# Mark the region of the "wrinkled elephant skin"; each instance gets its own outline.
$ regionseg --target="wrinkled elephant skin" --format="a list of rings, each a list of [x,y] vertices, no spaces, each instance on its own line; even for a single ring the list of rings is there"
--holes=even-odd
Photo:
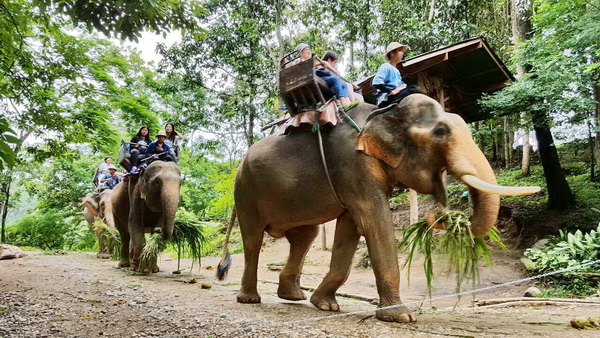
[[[152,271],[138,271],[139,258],[145,242],[144,235],[144,229],[153,231],[159,227],[165,239],[169,239],[173,232],[175,217],[179,200],[180,188],[182,181],[180,168],[173,162],[156,161],[147,167],[141,176],[130,176],[115,187],[112,200],[115,224],[121,236],[121,259],[118,267],[131,267],[135,271],[147,273]],[[158,272],[158,267],[154,264],[153,272]]]
[[[350,111],[350,115],[363,130],[359,135],[347,122],[338,124],[335,128],[323,130],[323,143],[331,179],[344,208],[337,201],[329,186],[320,157],[317,135],[309,132],[299,132],[284,136],[271,135],[252,145],[239,167],[235,184],[235,202],[244,245],[245,267],[237,300],[243,303],[258,303],[261,299],[257,291],[257,267],[264,231],[276,238],[285,236],[290,243],[290,252],[287,263],[280,274],[278,296],[290,300],[306,299],[299,285],[302,264],[307,251],[318,232],[317,225],[337,218],[330,270],[309,301],[321,310],[340,311],[334,295],[349,276],[353,256],[361,235],[365,237],[375,276],[381,306],[399,305],[395,308],[377,311],[376,316],[383,321],[414,322],[416,317],[400,302],[400,279],[394,232],[388,199],[394,187],[404,188],[409,187],[420,193],[431,194],[443,205],[447,204],[446,173],[459,177],[466,174],[475,176],[494,184],[495,177],[489,164],[472,139],[466,123],[458,115],[446,113],[436,101],[422,94],[408,96],[399,104],[378,110],[375,105],[361,104]],[[474,231],[480,235],[495,224],[499,205],[499,196],[492,194],[474,193]]]

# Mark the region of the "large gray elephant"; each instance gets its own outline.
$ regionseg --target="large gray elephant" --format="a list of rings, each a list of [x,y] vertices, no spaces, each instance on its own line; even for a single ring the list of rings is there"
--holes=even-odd
[[[265,231],[275,238],[286,237],[290,243],[289,258],[279,277],[278,297],[289,300],[306,299],[299,284],[303,260],[318,231],[317,225],[337,218],[330,270],[310,299],[318,309],[332,311],[340,311],[334,294],[349,276],[353,256],[361,235],[365,237],[375,276],[381,307],[395,305],[399,307],[376,311],[376,317],[384,321],[411,322],[417,319],[401,302],[399,291],[400,279],[394,232],[388,199],[394,187],[411,188],[422,194],[431,194],[443,206],[447,205],[446,173],[462,179],[468,184],[473,201],[473,234],[481,237],[495,224],[499,208],[499,194],[521,194],[534,192],[536,189],[499,187],[489,163],[473,141],[467,125],[460,116],[444,112],[439,103],[423,94],[414,94],[400,102],[378,111],[375,105],[361,104],[349,112],[351,116],[362,129],[360,135],[346,122],[323,132],[323,145],[330,177],[340,202],[331,189],[321,160],[317,136],[309,132],[300,132],[285,136],[271,135],[259,141],[250,148],[239,167],[235,183],[235,203],[243,241],[245,266],[237,301],[243,303],[257,303],[261,301],[257,288],[257,272],[258,260]]]
[[[94,226],[97,219],[102,219],[106,223],[108,227],[114,229],[115,225],[113,217],[111,198],[113,190],[107,189],[99,193],[95,192],[86,194],[82,199],[81,205],[84,206],[83,215],[96,235],[98,242],[98,252],[97,256],[100,258],[108,258],[112,257],[113,251],[113,246],[110,241],[110,236],[101,229]]]
[[[147,273],[151,271],[139,271],[139,258],[145,242],[144,232],[159,232],[163,234],[164,239],[170,239],[173,233],[174,223],[180,196],[180,188],[182,181],[180,168],[173,162],[155,161],[146,168],[142,175],[130,176],[117,185],[113,190],[112,204],[116,228],[121,236],[121,246],[119,267],[131,267],[135,271]],[[152,272],[158,272],[156,261]]]

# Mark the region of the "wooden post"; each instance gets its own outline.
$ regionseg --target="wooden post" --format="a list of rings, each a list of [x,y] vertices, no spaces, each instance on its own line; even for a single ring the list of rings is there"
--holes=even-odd
[[[409,220],[410,224],[412,224],[418,221],[418,198],[417,193],[414,189],[409,189],[409,203],[410,207],[409,216]]]
[[[325,224],[321,224],[321,225],[322,241],[321,240],[322,245],[322,249],[323,251],[327,251],[326,240],[326,231]]]

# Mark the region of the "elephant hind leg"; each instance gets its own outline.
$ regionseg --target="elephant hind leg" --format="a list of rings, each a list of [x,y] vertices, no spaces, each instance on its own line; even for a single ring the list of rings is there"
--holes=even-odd
[[[241,287],[237,295],[237,301],[240,303],[261,303],[261,298],[257,290],[257,277],[258,261],[263,239],[265,225],[262,226],[254,219],[250,222],[244,217],[238,214],[243,241],[244,257],[245,261],[244,270],[241,283]]]
[[[353,258],[360,236],[357,231],[357,227],[347,211],[337,221],[331,259],[330,270],[324,279],[315,291],[310,299],[311,303],[321,310],[328,311],[339,311],[340,309],[335,297],[335,293],[343,284],[349,275]]]
[[[300,287],[300,279],[302,266],[306,255],[309,249],[311,244],[318,234],[318,226],[311,225],[309,226],[302,226],[293,228],[286,231],[285,235],[290,244],[290,253],[287,262],[279,276],[278,296],[283,299],[290,300],[304,300],[306,297]]]

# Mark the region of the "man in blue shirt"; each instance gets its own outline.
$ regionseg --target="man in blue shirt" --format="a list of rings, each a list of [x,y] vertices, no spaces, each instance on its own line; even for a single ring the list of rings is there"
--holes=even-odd
[[[408,46],[396,42],[392,42],[387,46],[386,55],[387,62],[381,65],[372,81],[372,85],[381,92],[383,93],[378,102],[379,107],[382,108],[400,100],[410,94],[419,93],[418,87],[414,86],[407,87],[407,86],[403,81],[400,73],[397,67],[398,63],[402,60],[404,55],[408,48]]]
[[[104,173],[101,175],[103,175],[99,180],[101,184],[99,188],[109,189],[113,189],[120,181],[121,183],[121,179],[117,173],[117,168],[112,164],[111,163],[108,167],[108,173]]]

